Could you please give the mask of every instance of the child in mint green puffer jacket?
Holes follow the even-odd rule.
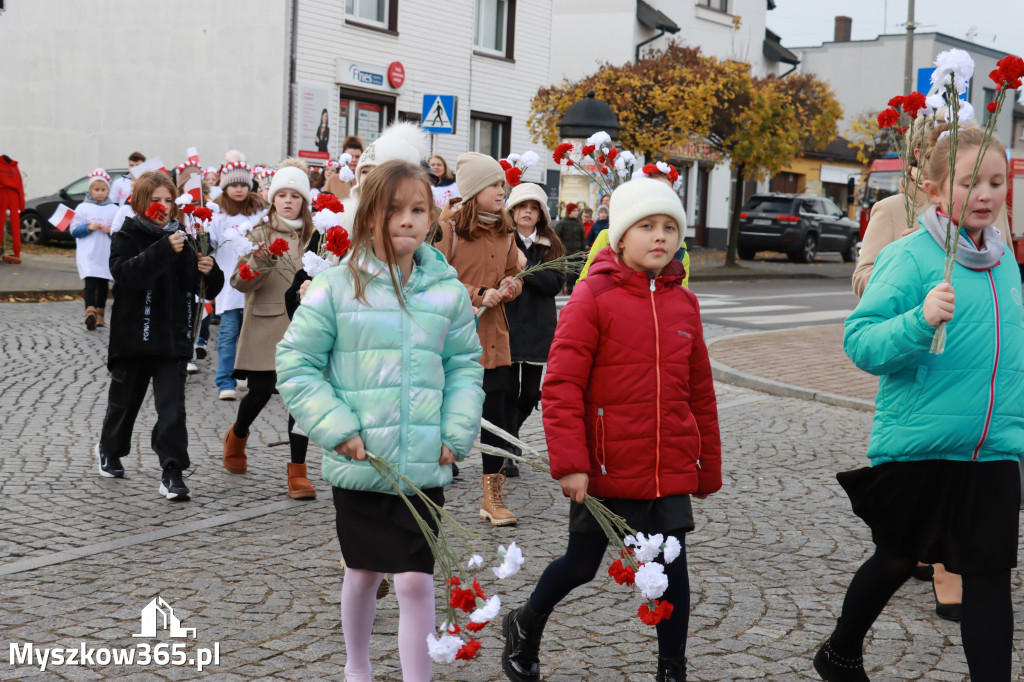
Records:
[[[443,505],[443,487],[452,481],[451,464],[468,455],[479,429],[483,401],[481,351],[471,302],[455,271],[438,251],[424,242],[434,209],[431,188],[424,170],[405,161],[391,161],[376,168],[361,182],[353,245],[346,263],[317,275],[304,295],[285,336],[277,347],[277,387],[298,426],[323,449],[323,476],[333,487],[339,541],[347,568],[342,591],[342,622],[347,653],[346,680],[370,680],[369,640],[374,618],[376,591],[385,573],[393,573],[400,607],[399,649],[404,680],[430,680],[431,662],[425,640],[435,629],[432,552],[406,503],[366,459],[367,452],[387,460],[435,502]],[[412,497],[422,519],[431,519],[419,499]]]
[[[1009,681],[1011,672],[1013,618],[1009,571],[1016,566],[1020,491],[1018,464],[1024,449],[1024,315],[1019,268],[993,223],[1007,195],[1007,163],[1004,147],[995,139],[980,160],[973,192],[967,193],[984,136],[980,127],[961,127],[952,180],[949,176],[950,144],[948,135],[937,140],[926,169],[925,184],[933,206],[919,217],[920,229],[882,249],[861,302],[846,322],[844,347],[856,366],[881,377],[868,453],[872,466],[837,475],[857,514],[870,526],[876,552],[859,568],[849,586],[836,629],[814,658],[814,667],[824,680],[866,680],[861,650],[867,632],[893,594],[909,578],[918,561],[942,565],[962,577],[961,635],[971,679]],[[958,244],[951,285],[943,283],[946,234],[951,215]],[[929,352],[939,324],[946,323],[947,344],[942,354]]]

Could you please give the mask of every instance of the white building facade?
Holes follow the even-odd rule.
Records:
[[[0,152],[20,161],[28,198],[51,192],[97,167],[125,168],[129,153],[138,150],[172,168],[184,159],[187,147],[197,147],[203,164],[218,164],[228,148],[242,149],[250,163],[272,164],[299,151],[315,163],[326,154],[336,159],[345,134],[356,134],[371,142],[385,125],[398,118],[420,120],[424,95],[450,95],[457,99],[453,133],[433,135],[434,147],[454,167],[456,156],[470,148],[499,157],[532,149],[549,157],[542,147],[531,144],[526,124],[533,95],[550,77],[552,0],[218,0],[102,0],[7,0],[0,18]],[[318,146],[313,139],[325,109],[329,136]],[[540,164],[525,175],[524,180],[544,183],[546,171]]]
[[[551,57],[551,81],[576,80],[596,71],[602,62],[618,65],[636,60],[641,51],[653,48],[663,48],[672,38],[687,46],[698,47],[707,55],[723,60],[738,60],[750,63],[752,75],[782,74],[792,69],[796,57],[780,46],[778,37],[766,28],[766,14],[774,5],[773,0],[554,0],[553,32],[559,42]],[[699,245],[723,248],[727,241],[733,175],[728,162],[709,144],[697,140],[665,150],[663,159],[675,165],[684,179],[679,191],[685,206],[689,225],[688,240]],[[587,189],[582,179],[566,176],[563,186],[563,201],[587,200]]]

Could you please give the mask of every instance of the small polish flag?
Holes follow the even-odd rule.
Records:
[[[199,158],[197,148],[193,147],[189,147],[186,152],[187,156],[187,161],[192,165],[199,166]]]
[[[214,302],[210,301],[206,301],[203,307],[204,317],[205,317],[213,313],[214,309]]]
[[[130,172],[133,178],[137,179],[144,173],[150,171],[161,171],[169,175],[163,163],[157,156],[147,161],[139,164],[132,168]]]
[[[190,195],[193,201],[200,201],[202,198],[202,176],[197,173],[191,176],[184,186],[184,192]]]
[[[54,214],[49,218],[49,222],[60,231],[66,231],[75,216],[75,212],[64,204],[60,204]]]

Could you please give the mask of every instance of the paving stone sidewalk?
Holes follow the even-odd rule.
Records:
[[[80,321],[80,303],[0,304],[0,357],[6,370],[0,377],[0,592],[0,652],[14,643],[51,647],[127,647],[154,640],[140,639],[140,610],[159,594],[196,637],[185,641],[188,652],[220,643],[220,664],[199,675],[193,668],[155,665],[35,668],[0,660],[0,679],[251,680],[343,679],[345,654],[338,611],[342,576],[328,485],[317,480],[318,500],[300,503],[284,496],[287,447],[269,445],[285,439],[286,417],[277,398],[253,425],[249,474],[233,477],[220,466],[220,443],[238,404],[216,401],[212,378],[215,356],[200,362],[202,372],[187,383],[193,502],[175,505],[157,496],[158,470],[148,443],[155,419],[149,398],[139,418],[124,480],[101,479],[91,454],[105,409],[108,379],[104,364],[108,330],[86,332]],[[814,680],[809,658],[833,626],[851,572],[870,552],[869,532],[852,513],[835,479],[835,472],[864,465],[870,414],[811,402],[776,397],[723,384],[717,386],[724,448],[724,489],[694,506],[698,529],[687,538],[692,598],[688,646],[691,680]],[[638,597],[606,576],[610,554],[595,581],[571,594],[551,618],[541,653],[548,682],[652,682],[656,647],[654,631],[637,620]],[[530,471],[508,484],[510,506],[520,515],[520,526],[495,530],[477,519],[480,461],[472,457],[458,482],[446,490],[447,507],[494,544],[516,540],[528,558],[521,573],[501,582],[484,570],[481,581],[509,607],[523,603],[547,563],[565,550],[567,503],[549,476]],[[911,582],[902,588],[877,623],[867,642],[867,663],[873,680],[964,680],[966,676],[958,626],[935,617],[929,584]],[[398,681],[397,602],[393,593],[379,603],[371,648],[376,680]],[[434,667],[433,679],[469,682],[500,681],[501,634],[494,624],[482,632],[483,648],[474,662]],[[537,415],[524,427],[524,439],[540,448],[545,444]],[[1024,632],[1015,634],[1014,675],[1021,676]],[[1015,572],[1012,593],[1019,612],[1024,588]],[[315,472],[321,458],[311,450],[308,464]],[[729,332],[708,324],[709,339]]]

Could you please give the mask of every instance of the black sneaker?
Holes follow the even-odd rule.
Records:
[[[101,452],[99,444],[95,445],[94,452],[98,460],[98,467],[100,475],[104,477],[117,478],[123,478],[125,473],[119,457],[106,455]]]
[[[190,491],[183,481],[181,472],[175,465],[171,464],[164,469],[160,487],[160,494],[173,501],[188,501],[190,498]]]
[[[511,459],[506,459],[501,473],[502,473],[508,478],[520,477],[520,471],[515,461]]]

